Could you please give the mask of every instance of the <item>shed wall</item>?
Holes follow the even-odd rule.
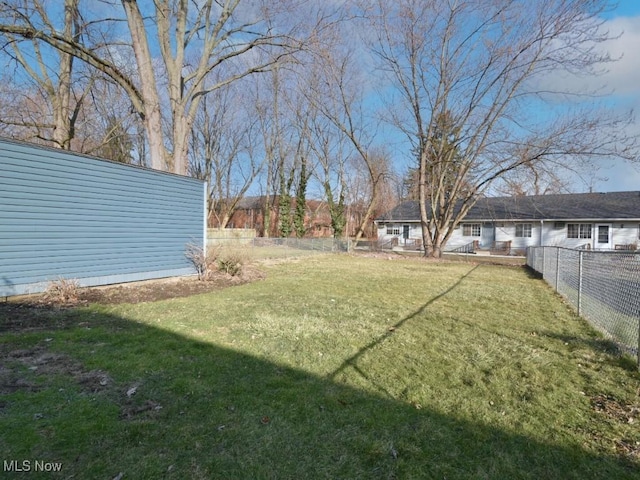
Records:
[[[56,150],[0,140],[0,296],[6,296],[43,291],[49,282],[60,278],[75,279],[83,286],[90,286],[191,274],[195,271],[184,255],[187,242],[202,246],[205,238],[205,191],[204,182],[190,178],[139,168]]]

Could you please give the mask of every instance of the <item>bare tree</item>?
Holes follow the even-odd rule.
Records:
[[[263,196],[263,218],[261,235],[268,238],[273,233],[272,222],[272,214],[276,206],[276,197],[279,174],[278,168],[282,145],[282,140],[279,109],[279,69],[275,67],[265,82],[257,84],[251,95],[256,107],[256,117],[260,139],[262,143],[262,149],[266,165],[261,185]]]
[[[142,124],[138,116],[132,111],[130,102],[126,94],[108,78],[102,77],[96,77],[96,71],[92,70],[91,84],[87,96],[91,100],[85,102],[83,113],[82,151],[115,161],[132,164],[145,165],[144,134],[141,135]]]
[[[153,168],[186,174],[190,132],[201,101],[207,94],[254,73],[265,71],[285,56],[299,50],[304,44],[304,38],[325,22],[325,16],[308,8],[308,15],[292,15],[298,2],[272,2],[265,0],[246,2],[235,0],[190,2],[186,0],[154,0],[152,9],[143,12],[135,0],[124,0],[101,3],[102,10],[109,9],[116,18],[119,5],[124,13],[131,47],[136,61],[136,74],[128,73],[113,52],[112,44],[91,43],[71,36],[50,21],[35,23],[25,5],[30,2],[44,11],[42,0],[29,0],[29,2],[2,3],[0,32],[50,45],[60,52],[82,60],[109,77],[127,92],[133,107],[144,123]],[[112,23],[117,30],[122,18],[107,19],[103,17],[85,21],[89,23]],[[156,62],[150,44],[159,45],[161,64]],[[215,83],[206,81],[213,72],[222,72]],[[171,134],[164,135],[166,125]]]
[[[78,87],[77,77],[74,82],[74,57],[64,52],[52,52],[50,47],[41,44],[33,37],[24,37],[8,32],[1,35],[3,53],[9,57],[14,65],[25,73],[30,83],[34,85],[44,104],[50,111],[43,115],[42,109],[43,105],[38,105],[39,115],[29,118],[25,118],[33,109],[22,112],[15,110],[21,117],[17,119],[15,114],[4,118],[5,123],[13,123],[35,132],[36,137],[59,148],[69,150],[75,134],[76,125],[88,84],[85,83],[84,91],[74,98],[74,83]],[[13,1],[0,6],[0,13],[18,22],[27,15],[31,22],[38,22],[42,25],[50,28],[52,23],[43,3],[36,1]],[[77,41],[83,33],[78,6],[78,0],[65,0],[62,9],[62,22],[60,36],[68,41]],[[51,60],[52,55],[56,58]]]
[[[479,198],[494,182],[524,165],[536,169],[573,164],[575,159],[608,156],[636,159],[636,141],[624,134],[630,117],[616,117],[592,106],[593,97],[543,86],[543,78],[553,72],[562,71],[583,75],[592,74],[612,59],[598,48],[610,37],[601,28],[601,14],[607,7],[606,0],[552,0],[541,2],[514,0],[461,0],[453,2],[434,0],[400,0],[393,2],[378,0],[374,5],[363,1],[363,11],[369,20],[367,33],[369,43],[382,71],[393,86],[396,109],[391,110],[391,120],[412,142],[419,172],[419,198],[425,255],[439,257],[455,228]],[[572,102],[563,102],[570,94]]]
[[[256,151],[254,130],[256,123],[252,105],[242,99],[242,85],[230,85],[212,93],[203,101],[192,130],[192,141],[189,170],[192,175],[207,181],[209,188],[208,214],[210,219],[215,218],[218,228],[226,228],[235,210],[263,167],[265,160],[263,155]]]
[[[535,165],[525,164],[505,174],[496,184],[493,189],[497,193],[502,195],[515,196],[538,195],[568,193],[571,191],[568,179],[562,176],[562,173],[554,169],[549,169],[544,165]]]
[[[334,238],[341,238],[347,233],[346,226],[346,210],[348,157],[345,151],[350,151],[346,144],[345,137],[335,130],[335,126],[322,115],[316,115],[311,118],[310,133],[310,146],[316,160],[313,173],[320,185],[327,203]]]
[[[134,146],[137,117],[131,114],[129,100],[123,101],[122,91],[112,85],[95,71],[87,72],[85,68],[74,68],[72,79],[67,88],[62,88],[57,82],[58,74],[50,71],[51,66],[39,61],[37,70],[30,66],[21,74],[7,75],[0,82],[1,99],[0,106],[0,126],[3,136],[99,156],[103,158],[126,163],[139,163]],[[24,58],[23,52],[19,49],[14,56]]]
[[[305,126],[296,125],[296,113],[303,107],[297,100],[297,71],[294,65],[287,63],[276,66],[268,75],[261,78],[254,78],[256,82],[252,91],[252,98],[256,108],[257,129],[261,143],[261,151],[264,156],[266,167],[262,172],[261,181],[261,192],[263,196],[263,227],[261,233],[265,236],[278,235],[287,237],[293,230],[293,207],[292,192],[298,169],[301,154],[307,151],[305,147],[307,140],[301,136]]]
[[[364,236],[367,225],[371,222],[380,199],[381,188],[389,172],[388,163],[380,161],[381,157],[376,152],[373,146],[376,128],[368,114],[362,86],[364,82],[363,71],[359,69],[353,52],[344,45],[329,45],[316,53],[319,67],[314,75],[321,80],[312,84],[314,88],[307,94],[308,99],[318,112],[334,125],[336,134],[342,136],[350,146],[350,155],[362,164],[368,183],[366,201],[355,232],[355,242]]]
[[[50,112],[46,97],[36,86],[23,84],[19,85],[12,81],[10,77],[6,76],[0,79],[0,129],[2,136],[46,145],[51,143],[51,132],[53,128]]]
[[[372,219],[397,205],[396,187],[394,183],[396,178],[393,168],[390,154],[385,148],[376,147],[367,151],[368,163],[364,163],[356,156],[348,158],[346,164],[347,172],[344,179],[346,187],[345,213],[346,227],[348,234],[358,240],[363,237],[375,237]],[[372,173],[378,180],[375,185],[371,180]]]

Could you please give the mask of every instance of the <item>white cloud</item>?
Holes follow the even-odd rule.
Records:
[[[640,16],[632,17],[616,17],[606,22],[605,26],[613,36],[619,36],[605,44],[607,51],[615,58],[619,58],[619,60],[609,65],[607,73],[601,78],[612,91],[616,108],[626,110],[634,109],[636,113],[636,120],[629,128],[629,133],[633,135],[640,135],[640,125],[638,121],[638,111],[640,107],[640,83],[637,76],[640,71]],[[607,177],[607,180],[596,182],[595,189],[599,191],[617,191],[640,190],[640,164],[633,164],[620,160],[615,162],[608,168],[599,169],[599,175]]]
[[[611,96],[611,100],[626,108],[640,106],[640,83],[637,79],[640,68],[640,16],[632,17],[618,17],[605,21],[602,27],[602,32],[608,32],[611,39],[593,47],[604,53],[608,53],[615,61],[599,66],[605,72],[598,75],[578,76],[560,70],[536,79],[534,89],[558,92],[589,93],[595,92],[606,97]],[[557,99],[562,101],[563,96]]]
[[[607,177],[603,179],[594,181],[593,190],[600,192],[623,191],[635,191],[640,190],[640,166],[631,164],[620,160],[615,162],[607,168],[602,168],[596,173],[600,177]]]
[[[610,54],[614,58],[620,58],[615,62],[608,65],[608,72],[601,77],[608,87],[617,95],[631,95],[636,97],[636,101],[640,100],[640,82],[638,82],[638,72],[640,72],[640,16],[634,17],[618,17],[606,22],[604,26],[614,36],[619,36],[602,45]]]
[[[640,82],[638,78],[640,71],[640,16],[619,16],[606,21],[602,27],[603,31],[608,31],[612,39],[596,47],[609,53],[612,58],[617,60],[604,66],[607,71],[599,76],[573,76],[565,72],[552,74],[538,80],[536,87],[553,91],[567,91],[579,93],[596,92],[602,95],[599,103],[621,113],[634,110],[636,118],[634,123],[629,126],[627,131],[630,136],[640,135],[640,125],[638,117],[640,109]],[[592,178],[587,178],[573,182],[575,191],[585,191],[590,188],[599,192],[640,190],[640,163],[634,164],[622,160],[612,161],[603,159],[599,162],[594,162],[596,167],[592,172]],[[561,103],[567,98],[563,96],[554,98]],[[553,104],[554,97],[547,98]]]

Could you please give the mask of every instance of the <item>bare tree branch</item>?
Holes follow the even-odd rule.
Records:
[[[368,10],[369,26],[375,35],[369,44],[401,101],[398,106],[404,110],[390,113],[395,125],[412,142],[417,160],[421,222],[426,255],[440,256],[454,229],[481,195],[501,179],[526,169],[542,172],[553,164],[572,167],[586,158],[614,157],[635,160],[638,154],[636,139],[624,133],[632,117],[612,115],[604,110],[576,108],[594,99],[594,92],[565,91],[574,98],[574,104],[553,105],[545,104],[547,90],[563,93],[560,88],[538,87],[550,72],[564,71],[572,74],[595,75],[614,59],[598,47],[611,36],[603,30],[600,15],[608,6],[605,0],[529,2],[517,0],[503,0],[442,2],[435,0],[401,0],[391,3],[378,0],[374,8]],[[549,118],[538,120],[543,115],[531,115],[531,110],[549,109]]]

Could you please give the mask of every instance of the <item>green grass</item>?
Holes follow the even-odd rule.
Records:
[[[60,474],[29,472],[28,478],[113,478],[122,471],[124,478],[326,479],[607,478],[640,478],[639,375],[633,362],[612,356],[612,347],[577,317],[548,286],[518,267],[361,258],[342,255],[316,257],[268,266],[266,280],[199,296],[146,304],[90,307],[43,315],[43,330],[4,333],[0,338],[2,395],[0,402],[0,449],[5,459],[62,462]]]
[[[286,246],[261,246],[257,247],[253,246],[248,247],[228,246],[223,246],[220,250],[222,256],[233,254],[241,253],[242,257],[250,261],[257,261],[271,259],[294,259],[322,254],[322,251],[298,249]]]
[[[325,245],[323,250],[323,246],[319,244],[315,249],[311,248],[295,248],[294,246],[286,245],[250,246],[224,245],[220,246],[220,256],[238,254],[250,261],[256,261],[274,259],[296,259],[306,257],[326,254],[331,252],[331,246]]]

